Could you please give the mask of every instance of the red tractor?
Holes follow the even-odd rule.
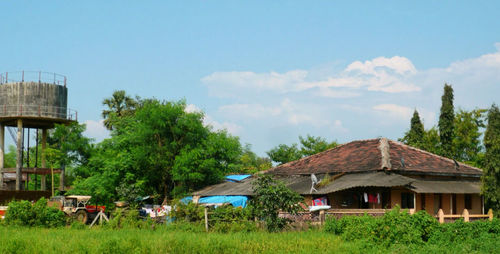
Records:
[[[87,205],[92,196],[69,195],[71,196],[57,196],[51,197],[49,201],[49,205],[57,208],[64,212],[67,215],[72,217],[76,220],[81,222],[85,224],[90,220],[94,219],[101,210],[105,213],[105,206]]]

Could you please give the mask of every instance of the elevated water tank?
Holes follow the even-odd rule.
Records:
[[[66,79],[64,76],[51,73],[37,73],[39,78],[38,81],[25,81],[28,73],[22,72],[17,74],[9,72],[0,75],[0,122],[7,126],[17,126],[17,119],[22,119],[24,127],[31,128],[52,128],[55,123],[66,123],[76,119],[76,112],[73,112],[67,108],[67,97],[68,91],[66,85]]]

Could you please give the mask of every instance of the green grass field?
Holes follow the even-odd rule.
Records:
[[[487,252],[492,253],[500,251],[496,247],[484,249],[480,247],[465,245],[450,249],[439,246],[420,245],[416,246],[392,245],[389,249],[361,241],[349,242],[344,241],[338,236],[319,231],[271,233],[261,232],[219,234],[221,233],[190,232],[161,228],[155,230],[127,229],[112,230],[108,229],[80,229],[62,228],[54,229],[32,228],[0,227],[0,253],[275,253],[412,253],[478,253]]]

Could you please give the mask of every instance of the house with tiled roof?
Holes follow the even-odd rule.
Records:
[[[376,210],[391,209],[397,205],[414,211],[425,210],[430,214],[436,215],[440,209],[446,214],[460,214],[466,209],[472,214],[484,214],[483,201],[480,192],[482,170],[471,166],[394,141],[382,138],[350,142],[311,156],[310,156],[275,167],[263,173],[273,175],[284,182],[289,187],[305,197],[305,202],[312,207],[318,199],[333,210]],[[208,187],[194,193],[194,197],[202,197],[220,195],[234,195],[253,196],[252,188],[253,176],[239,181],[226,182]]]

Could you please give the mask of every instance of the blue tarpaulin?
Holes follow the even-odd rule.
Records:
[[[200,198],[198,203],[203,204],[213,204],[230,203],[233,207],[237,207],[239,206],[243,208],[245,208],[248,200],[248,197],[244,196],[207,196],[209,197],[204,197]]]
[[[180,200],[180,202],[185,203],[183,204],[187,204],[191,202],[192,202],[193,198],[192,196],[187,196],[189,197],[185,197]]]
[[[252,175],[228,175],[227,177],[226,175],[226,180],[233,182],[238,182],[243,180],[251,176]]]

